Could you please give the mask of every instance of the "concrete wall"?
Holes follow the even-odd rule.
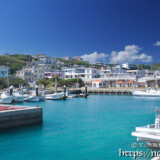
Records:
[[[13,127],[26,125],[38,123],[42,123],[42,108],[38,108],[28,107],[29,108],[14,110],[0,111],[0,129],[3,129]]]

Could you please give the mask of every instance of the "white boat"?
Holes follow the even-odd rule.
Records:
[[[153,142],[160,142],[160,109],[158,108],[156,108],[155,111],[156,112],[155,119],[155,124],[150,124],[146,126],[138,127],[136,127],[136,131],[134,132],[132,132],[132,136],[136,136],[138,141]]]
[[[3,92],[0,97],[0,103],[3,104],[11,104],[14,100],[15,96],[12,95],[13,91],[13,86],[11,86],[9,90],[9,94],[8,92]]]
[[[46,100],[59,100],[63,98],[64,94],[63,92],[59,93],[55,93],[51,94],[46,94],[45,97]]]
[[[142,96],[155,97],[160,97],[160,91],[156,90],[153,88],[149,88],[145,91],[133,91],[131,92],[133,96]]]
[[[11,104],[13,102],[15,97],[13,96],[8,95],[8,93],[4,92],[3,92],[0,97],[0,103],[3,104]]]
[[[29,94],[24,94],[20,92],[19,93],[18,91],[14,93],[15,98],[15,102],[23,102],[24,100],[25,99],[29,97]]]
[[[39,96],[34,95],[30,95],[29,97],[24,99],[24,101],[29,102],[38,102],[39,100]]]
[[[36,85],[35,90],[36,91],[32,91],[32,94],[28,97],[24,99],[24,101],[31,102],[37,102],[41,99],[39,99],[38,91],[38,87]]]

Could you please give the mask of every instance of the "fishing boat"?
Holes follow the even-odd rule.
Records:
[[[10,92],[3,92],[0,96],[0,103],[3,104],[11,104],[14,100],[15,96],[13,96],[13,86],[10,86],[9,91]]]
[[[134,132],[132,132],[132,136],[136,136],[138,141],[153,142],[160,142],[160,110],[159,108],[155,108],[155,124],[149,124],[145,126],[140,127],[136,127],[136,131]]]
[[[149,88],[145,91],[133,91],[131,92],[133,96],[142,96],[155,97],[160,97],[160,91],[153,88]]]
[[[25,99],[29,97],[29,94],[24,94],[21,92],[18,91],[14,93],[15,98],[15,102],[23,102],[24,100]]]
[[[64,94],[63,92],[59,93],[55,93],[51,94],[46,94],[45,97],[46,100],[59,100],[63,98]]]
[[[39,100],[38,90],[38,86],[36,86],[35,89],[36,90],[31,92],[33,93],[28,97],[24,99],[24,101],[31,102],[38,102]]]

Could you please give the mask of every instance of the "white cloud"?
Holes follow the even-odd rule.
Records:
[[[106,60],[106,59],[108,55],[104,53],[100,53],[94,52],[95,53],[87,54],[86,54],[80,57],[85,61],[87,61],[91,63],[94,63],[98,61]]]
[[[112,63],[132,63],[136,61],[143,62],[151,62],[152,60],[152,56],[148,56],[148,55],[144,53],[140,54],[139,53],[141,49],[142,48],[140,48],[136,45],[129,45],[125,46],[125,47],[123,51],[115,52],[117,51],[112,51],[110,59],[111,64]]]
[[[152,45],[159,46],[160,46],[160,41],[158,41],[154,44]]]

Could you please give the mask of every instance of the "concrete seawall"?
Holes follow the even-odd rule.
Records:
[[[124,90],[112,89],[114,90],[110,89],[111,90],[103,89],[91,89],[93,90],[89,89],[88,90],[88,94],[99,94],[114,95],[131,95],[131,90]],[[82,93],[84,93],[84,90],[82,90]]]
[[[10,106],[3,106],[5,107],[9,107],[12,109],[2,110],[0,112],[0,129],[4,129],[14,127],[20,126],[33,124],[38,123],[42,123],[42,108],[32,107],[14,107],[14,108]]]

